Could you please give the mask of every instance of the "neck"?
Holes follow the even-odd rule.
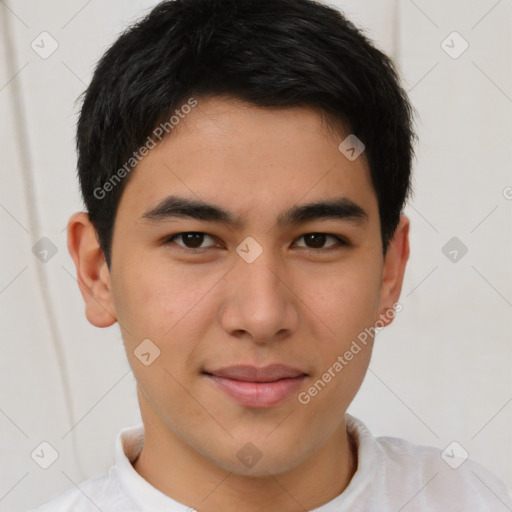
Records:
[[[133,464],[135,470],[154,487],[174,500],[203,512],[211,512],[221,510],[238,510],[246,512],[288,512],[314,509],[332,500],[346,488],[357,468],[357,447],[347,432],[344,420],[321,447],[291,470],[257,477],[237,474],[219,466],[187,444],[161,421],[147,403],[141,408],[145,434],[144,445],[137,459]]]

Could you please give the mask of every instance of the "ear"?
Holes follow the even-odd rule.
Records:
[[[99,246],[96,230],[85,212],[77,212],[69,219],[67,231],[67,243],[69,252],[74,262],[77,272],[77,280],[85,305],[86,316],[89,322],[97,327],[108,327],[117,321],[111,290],[111,283],[110,274],[102,251]]]
[[[410,221],[403,213],[400,217],[400,221],[392,239],[389,244],[384,263],[379,304],[379,319],[383,326],[388,325],[391,323],[395,315],[386,314],[398,301],[401,292],[406,264],[409,257],[410,250],[409,243],[409,231]]]

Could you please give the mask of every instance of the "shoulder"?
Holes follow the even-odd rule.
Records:
[[[138,510],[123,490],[117,477],[116,468],[112,467],[107,473],[85,481],[76,486],[72,487],[60,495],[34,509],[28,512],[96,512],[100,510],[112,512],[124,511],[129,512],[134,512]]]
[[[347,417],[347,428],[358,444],[359,467],[358,492],[374,497],[377,503],[387,505],[380,509],[390,510],[403,508],[412,511],[440,510],[461,511],[496,512],[512,510],[512,494],[504,483],[481,465],[469,457],[467,451],[457,443],[452,443],[445,449],[414,444],[404,439],[393,437],[374,437],[361,421],[353,417]]]
[[[512,507],[512,494],[504,483],[480,464],[470,458],[466,450],[458,443],[452,443],[444,450],[430,446],[416,445],[403,439],[391,437],[376,438],[377,450],[386,469],[386,477],[392,486],[402,485],[409,488],[412,499],[444,507],[451,507],[450,511],[463,510],[493,511],[508,510]],[[419,494],[414,497],[413,491]]]

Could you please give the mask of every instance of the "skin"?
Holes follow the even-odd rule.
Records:
[[[88,320],[98,328],[120,323],[127,355],[137,382],[137,391],[145,432],[145,444],[133,467],[152,485],[175,500],[202,511],[306,511],[331,501],[345,489],[357,468],[357,456],[345,427],[344,413],[360,387],[369,363],[373,339],[306,406],[298,402],[296,393],[270,408],[244,407],[211,383],[202,371],[237,364],[265,365],[277,362],[298,368],[308,374],[299,391],[307,391],[366,328],[372,326],[398,301],[409,250],[409,220],[403,215],[385,257],[382,251],[378,206],[364,154],[351,162],[337,148],[347,134],[328,129],[319,112],[305,107],[282,110],[263,109],[226,98],[201,98],[197,107],[138,165],[125,187],[115,221],[110,272],[86,212],[73,215],[68,226],[68,248],[75,263]],[[243,218],[244,225],[234,226],[178,217],[158,223],[141,219],[142,214],[170,194],[212,202]],[[359,204],[369,216],[364,222],[324,218],[301,225],[278,227],[275,220],[282,211],[299,204],[341,196]],[[234,250],[249,235],[264,249],[261,255],[249,265]],[[160,356],[147,367],[133,353],[143,339],[150,339],[160,350]],[[166,243],[168,236],[190,231],[207,233],[200,250],[187,248],[180,236]],[[253,467],[247,468],[236,455],[250,441],[263,455]],[[347,238],[349,245],[338,245],[330,235],[317,249],[302,236],[308,233],[326,233]]]

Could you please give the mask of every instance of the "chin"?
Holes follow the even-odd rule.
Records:
[[[297,452],[296,448],[292,446],[287,450],[278,451],[274,448],[269,446],[259,449],[255,443],[248,442],[244,444],[237,443],[235,448],[229,448],[223,451],[218,458],[213,453],[205,454],[213,463],[219,467],[236,475],[248,477],[261,478],[267,478],[271,475],[278,475],[291,471],[308,457],[305,453],[302,458]],[[226,459],[226,452],[233,453],[232,457]]]

